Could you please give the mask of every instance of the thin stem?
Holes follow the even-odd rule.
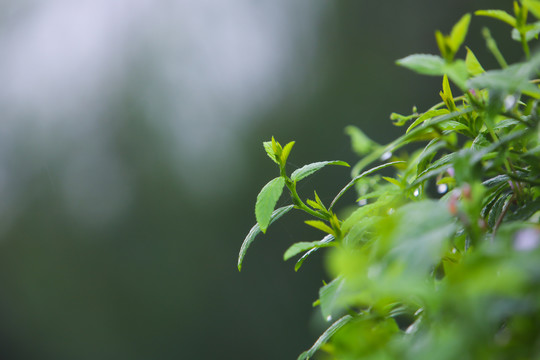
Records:
[[[296,190],[296,184],[291,180],[287,177],[285,177],[286,181],[286,185],[290,192],[292,200],[295,206],[300,209],[303,210],[313,216],[319,218],[323,220],[329,220],[329,217],[322,213],[315,211],[307,206],[300,198]]]
[[[484,27],[482,31],[482,33],[486,41],[486,45],[497,61],[502,68],[506,68],[509,66],[508,65],[502,54],[498,48],[496,41],[493,38],[488,28]]]

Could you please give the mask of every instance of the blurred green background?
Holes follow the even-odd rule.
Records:
[[[258,190],[278,172],[261,146],[273,135],[283,143],[296,139],[291,169],[309,162],[337,159],[356,162],[343,128],[354,123],[379,142],[387,142],[403,130],[390,125],[390,112],[408,113],[414,104],[422,111],[437,100],[441,79],[420,77],[394,65],[394,60],[413,53],[437,53],[434,30],[448,32],[462,14],[483,8],[500,8],[511,11],[511,1],[480,0],[340,1],[316,0],[198,1],[100,0],[63,1],[9,0],[0,3],[0,117],[0,358],[13,359],[293,359],[312,344],[325,325],[311,305],[325,276],[322,253],[308,260],[297,274],[293,262],[282,262],[282,254],[291,242],[319,240],[321,234],[302,225],[303,215],[294,213],[276,224],[248,252],[242,273],[235,268],[241,241],[255,221],[253,210]],[[480,35],[481,25],[488,25],[503,48],[519,55],[517,44],[508,43],[509,29],[490,19],[474,18],[467,43],[484,64],[495,65]],[[305,197],[316,188],[323,200],[330,198],[350,179],[348,169],[335,167],[307,179],[300,191]]]

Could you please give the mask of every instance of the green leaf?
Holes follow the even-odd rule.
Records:
[[[264,142],[263,145],[266,152],[269,157],[277,164],[279,164],[279,163],[276,159],[276,157],[272,147],[272,142]]]
[[[299,259],[295,265],[295,271],[298,271],[303,264],[304,261],[312,254],[321,248],[327,246],[318,246],[320,247],[315,247],[308,251]],[[332,235],[327,235],[321,240],[320,241],[321,245],[324,244],[328,244],[334,241],[335,237]]]
[[[304,222],[306,223],[306,224],[318,229],[327,233],[335,236],[335,234],[334,230],[325,223],[323,221],[317,220],[308,220]]]
[[[505,94],[513,94],[517,92],[522,92],[528,95],[536,98],[540,98],[540,91],[537,85],[530,83],[529,79],[533,76],[540,66],[540,53],[536,53],[529,61],[512,65],[502,70],[490,70],[468,81],[468,87],[480,89],[484,88],[493,89],[501,91]]]
[[[443,90],[441,94],[441,98],[445,103],[450,111],[455,111],[456,109],[455,103],[454,100],[449,83],[448,78],[445,73],[443,77],[443,81],[442,86]]]
[[[535,23],[527,25],[524,29],[525,33],[525,37],[527,42],[538,38],[538,34],[540,33],[540,22],[535,22]],[[516,41],[520,42],[522,41],[521,37],[521,33],[517,29],[513,29],[512,32],[512,39]]]
[[[475,76],[485,72],[485,71],[470,48],[467,47],[467,53],[465,61],[468,73],[472,76]]]
[[[277,177],[265,185],[258,195],[255,208],[255,212],[256,218],[262,232],[265,233],[270,222],[272,213],[274,210],[275,206],[281,195],[285,184],[285,180],[281,177]]]
[[[414,54],[401,59],[397,60],[397,65],[405,67],[416,72],[420,74],[427,75],[433,75],[435,76],[444,74],[445,60],[439,56],[427,54]]]
[[[467,13],[455,24],[451,31],[449,38],[449,44],[453,52],[456,53],[462,44],[466,37],[471,18],[471,15]]]
[[[425,121],[440,115],[445,115],[450,113],[449,110],[445,109],[438,109],[434,110],[430,110],[424,113],[410,125],[406,132],[407,133],[412,130],[412,129]]]
[[[335,313],[337,309],[340,295],[344,285],[345,279],[338,277],[326,285],[320,288],[319,293],[319,297],[322,315],[325,320],[330,321],[332,317]]]
[[[237,266],[239,271],[241,271],[243,260],[248,249],[254,240],[257,235],[262,231],[257,223],[251,229],[246,237],[243,242],[239,253],[238,262]],[[272,213],[269,225],[270,225],[279,218],[287,213],[294,208],[294,205],[290,205],[277,209]]]
[[[524,6],[525,6],[534,14],[536,18],[540,19],[540,1],[536,0],[523,0],[522,2]]]
[[[508,24],[513,27],[516,27],[517,23],[516,18],[513,16],[502,10],[479,10],[474,12],[474,14],[478,16],[485,16],[497,19],[502,21]]]
[[[333,200],[329,208],[329,210],[331,210],[335,204],[344,194],[346,192],[352,187],[354,186],[354,184],[364,177],[372,174],[384,168],[398,164],[405,163],[405,161],[396,161],[388,163],[378,166],[366,171],[352,179],[336,196]]]
[[[307,360],[311,358],[321,347],[323,345],[336,333],[344,326],[354,318],[350,315],[346,315],[338,320],[334,323],[321,335],[310,349],[302,353],[296,360]]]
[[[318,162],[306,165],[301,168],[294,171],[291,175],[291,180],[295,181],[299,181],[308,176],[328,165],[337,165],[349,167],[348,163],[341,161],[324,161],[322,162]]]
[[[295,143],[294,141],[290,142],[283,148],[283,149],[281,157],[281,163],[284,164],[285,164],[292,149]]]
[[[330,242],[326,240],[326,236],[323,240],[310,242],[299,242],[292,245],[286,250],[283,257],[284,261],[286,261],[295,256],[303,252],[311,250],[315,248],[328,247],[333,246]]]
[[[347,126],[345,129],[345,133],[350,136],[353,150],[359,155],[364,155],[370,152],[373,148],[381,146],[368,138],[362,130],[355,126]]]
[[[404,187],[403,186],[399,180],[389,177],[385,177],[383,176],[382,178],[390,183],[395,185],[399,187],[400,188]]]

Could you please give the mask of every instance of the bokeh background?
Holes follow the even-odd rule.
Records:
[[[312,344],[326,325],[311,306],[325,277],[322,252],[307,261],[297,274],[292,261],[283,263],[282,254],[291,242],[319,240],[321,234],[302,225],[303,214],[290,214],[259,238],[247,254],[242,274],[235,269],[238,251],[245,235],[255,221],[253,210],[258,190],[278,172],[263,151],[262,142],[274,136],[283,143],[297,140],[290,159],[291,169],[309,162],[338,159],[356,162],[343,128],[352,123],[383,144],[404,130],[390,125],[390,112],[408,113],[415,104],[421,111],[436,101],[441,79],[421,77],[395,66],[394,61],[412,53],[437,53],[434,30],[448,32],[463,13],[483,8],[513,8],[510,0],[411,0],[407,1],[321,0],[188,0],[166,1],[134,0],[5,0],[0,3],[0,355],[1,359],[293,359]],[[482,25],[488,25],[511,61],[519,58],[518,46],[509,42],[509,29],[490,19],[474,18],[467,43],[487,68],[495,66],[479,32]],[[330,198],[350,179],[348,168],[328,168],[302,182],[301,194],[310,195],[315,187],[324,200]]]

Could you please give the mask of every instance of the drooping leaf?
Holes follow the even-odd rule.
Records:
[[[308,251],[299,259],[295,265],[295,271],[298,271],[303,264],[304,261],[312,254],[324,246],[318,246],[320,247],[315,247]],[[327,235],[319,242],[322,244],[327,244],[331,243],[335,239],[333,235]]]
[[[285,181],[282,177],[277,177],[265,185],[262,189],[258,195],[255,208],[255,212],[256,218],[262,232],[265,233],[270,222],[272,213],[273,213],[275,206],[281,195],[284,187]]]
[[[323,345],[328,342],[329,339],[344,326],[354,318],[350,315],[346,315],[338,320],[334,323],[321,335],[310,349],[302,353],[296,360],[307,360],[311,358],[321,347]]]
[[[292,245],[285,252],[283,257],[284,261],[286,261],[295,256],[303,252],[311,250],[315,248],[328,247],[333,245],[324,238],[323,240],[310,242],[299,242]]]
[[[239,253],[238,262],[237,266],[239,271],[241,271],[243,260],[248,249],[253,242],[255,238],[261,231],[261,230],[258,224],[255,224],[251,229],[246,237],[243,242]],[[279,218],[287,213],[294,208],[294,205],[290,205],[277,209],[272,213],[269,225],[270,225]]]
[[[420,74],[427,75],[442,75],[444,72],[445,60],[439,56],[435,55],[425,54],[414,54],[401,59],[397,60],[397,65],[403,66]]]
[[[325,161],[321,162],[318,162],[306,165],[294,171],[291,175],[291,180],[295,181],[299,181],[319,170],[328,165],[337,165],[349,167],[347,163],[343,161]]]
[[[508,24],[513,27],[516,27],[517,23],[516,18],[505,11],[496,9],[491,9],[489,10],[481,10],[475,11],[474,15],[481,16],[485,16],[497,19],[502,21]]]

